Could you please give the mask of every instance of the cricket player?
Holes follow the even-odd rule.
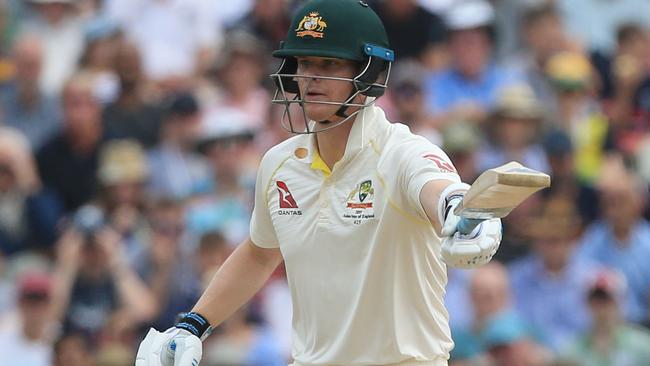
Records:
[[[293,357],[295,366],[372,365],[446,366],[453,345],[443,300],[447,279],[445,266],[472,267],[489,262],[501,241],[501,225],[498,219],[484,221],[466,236],[455,231],[460,218],[452,213],[467,188],[444,152],[424,138],[411,133],[405,125],[390,123],[374,102],[385,91],[393,57],[382,22],[366,3],[356,0],[311,0],[296,14],[286,40],[273,54],[285,61],[273,77],[279,89],[273,101],[288,106],[283,121],[296,135],[267,151],[259,167],[249,239],[241,244],[216,274],[195,307],[174,326],[163,333],[151,329],[139,347],[136,366],[197,366],[202,356],[201,340],[247,301],[262,287],[276,267],[284,260],[293,303]]]

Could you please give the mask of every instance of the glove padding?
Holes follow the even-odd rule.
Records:
[[[469,235],[464,235],[456,232],[451,236],[444,237],[442,244],[441,252],[444,262],[453,267],[464,268],[473,268],[488,263],[497,251],[501,242],[502,234],[501,222],[499,218],[484,221],[477,225]]]
[[[202,343],[200,339],[186,330],[173,327],[167,330],[163,333],[151,328],[140,345],[136,357],[135,366],[198,366],[202,356]]]
[[[441,232],[443,238],[441,252],[442,258],[444,262],[453,267],[464,268],[473,268],[488,263],[492,258],[498,249],[502,238],[502,229],[500,219],[494,219],[483,221],[474,228],[470,234],[465,235],[458,232],[458,225],[461,220],[460,217],[454,214],[454,210],[461,201],[460,197],[450,199],[446,208],[446,215]]]

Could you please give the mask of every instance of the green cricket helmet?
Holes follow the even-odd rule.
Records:
[[[299,104],[303,109],[304,117],[304,103],[341,105],[336,115],[346,119],[326,128],[332,128],[350,119],[362,109],[374,103],[375,98],[382,96],[386,88],[391,64],[394,60],[394,52],[390,48],[386,31],[379,17],[365,2],[356,0],[313,0],[306,3],[296,14],[289,29],[286,40],[282,42],[279,48],[273,52],[273,56],[284,59],[277,72],[271,75],[276,85],[277,89],[272,102],[286,106],[283,122],[284,127],[294,133],[311,133],[309,125],[305,121],[306,131],[294,129],[288,109],[293,104]],[[359,62],[359,74],[350,79],[321,76],[297,75],[297,60],[299,56],[329,57]],[[300,95],[297,78],[344,80],[351,82],[353,86],[352,93],[346,101],[304,101]],[[358,95],[374,97],[364,103],[352,103]],[[360,107],[359,111],[349,114],[345,113],[349,107]],[[287,115],[289,118],[288,125],[284,123]],[[290,97],[287,93],[295,95]]]

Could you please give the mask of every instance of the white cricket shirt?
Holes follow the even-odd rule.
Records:
[[[380,365],[411,361],[445,361],[452,347],[447,313],[443,301],[447,279],[445,265],[440,258],[440,242],[419,201],[420,189],[430,180],[443,179],[459,182],[460,178],[442,150],[424,138],[411,133],[405,125],[389,123],[380,107],[371,106],[359,113],[351,130],[344,157],[330,171],[319,157],[312,134],[295,136],[272,148],[265,154],[258,172],[254,212],[251,223],[251,239],[258,247],[281,248],[293,302],[293,357],[298,365]]]

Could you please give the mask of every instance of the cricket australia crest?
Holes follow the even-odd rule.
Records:
[[[359,224],[364,221],[375,217],[373,207],[374,189],[372,185],[372,180],[364,180],[356,186],[354,190],[348,195],[346,202],[346,208],[343,217],[346,219],[353,219],[355,224]]]
[[[298,37],[310,36],[316,38],[324,38],[324,31],[327,26],[327,24],[324,19],[320,16],[318,12],[310,12],[309,15],[303,17],[298,26],[295,30]]]

